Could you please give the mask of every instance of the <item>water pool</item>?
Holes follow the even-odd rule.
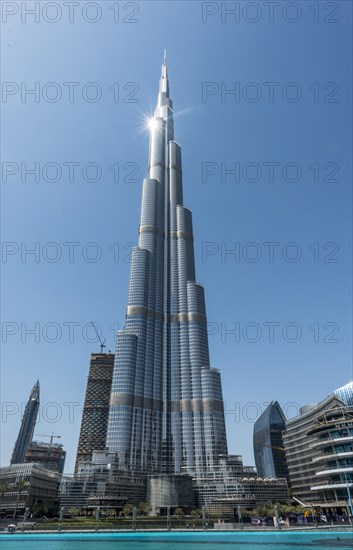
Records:
[[[132,550],[216,550],[237,548],[247,550],[264,550],[264,548],[278,550],[288,549],[299,550],[309,548],[314,548],[318,550],[326,550],[330,548],[353,548],[353,537],[352,532],[272,532],[263,533],[236,532],[223,533],[207,532],[209,533],[198,532],[192,533],[188,532],[114,533],[72,533],[50,534],[19,534],[11,535],[5,534],[0,536],[0,550]]]

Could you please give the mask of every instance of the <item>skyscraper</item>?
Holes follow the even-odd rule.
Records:
[[[88,462],[91,460],[93,451],[105,450],[109,409],[109,405],[114,361],[114,354],[91,354],[90,368],[87,383],[85,399],[83,410],[79,440],[76,460],[75,471],[77,471],[78,463]]]
[[[20,430],[14,447],[11,459],[10,464],[16,464],[24,462],[26,451],[29,444],[32,440],[39,408],[40,386],[38,380],[32,389],[22,418]]]
[[[142,187],[142,203],[138,245],[132,252],[130,278],[125,328],[117,333],[115,358],[107,435],[107,448],[119,457],[119,468],[132,471],[142,471],[152,474],[174,474],[187,473],[193,475],[210,470],[218,463],[218,454],[227,454],[227,447],[220,371],[210,367],[204,289],[195,279],[192,214],[183,204],[181,147],[174,139],[173,106],[170,96],[166,60],[164,56],[156,110],[149,122],[150,136],[148,171]]]
[[[277,401],[269,404],[265,410],[254,424],[253,440],[254,454],[257,472],[258,476],[264,478],[288,478],[288,471],[284,449],[282,433],[285,429],[285,416],[278,402]]]

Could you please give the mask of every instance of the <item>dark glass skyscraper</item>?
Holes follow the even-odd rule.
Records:
[[[22,418],[20,430],[15,444],[11,459],[10,464],[16,464],[24,462],[26,452],[29,444],[32,440],[36,422],[39,408],[40,388],[38,380],[32,389]]]
[[[278,401],[271,403],[265,410],[254,424],[253,442],[255,462],[258,476],[264,478],[283,478],[288,477],[288,471],[283,444],[283,438],[282,433],[285,429],[285,417]]]
[[[174,139],[173,106],[170,96],[166,62],[164,58],[159,88],[157,106],[150,122],[150,138],[148,172],[142,187],[142,203],[138,245],[132,252],[131,268],[125,328],[117,336],[107,438],[107,448],[118,455],[120,469],[169,474],[187,473],[195,475],[213,468],[218,462],[218,454],[227,454],[227,448],[220,371],[210,367],[204,289],[195,279],[192,214],[183,204],[181,147]]]

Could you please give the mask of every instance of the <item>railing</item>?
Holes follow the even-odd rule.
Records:
[[[346,473],[353,473],[353,464],[349,466],[342,466],[344,465],[338,466],[326,466],[326,468],[327,469],[316,472],[316,476],[329,475],[332,473],[341,473],[339,472]]]
[[[333,437],[321,439],[309,445],[309,448],[314,448],[319,446],[333,444],[337,442],[338,441],[342,441],[346,442],[353,441],[353,433],[352,435],[342,436]]]
[[[335,452],[325,453],[317,457],[315,457],[311,460],[314,462],[316,462],[324,460],[328,457],[336,456],[338,458],[348,456],[350,455],[353,456],[353,450],[349,450],[345,451],[341,451],[336,453]]]

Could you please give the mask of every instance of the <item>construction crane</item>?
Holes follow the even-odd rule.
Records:
[[[36,436],[50,438],[50,444],[52,444],[54,438],[60,439],[61,437],[61,435],[55,435],[53,431],[51,435],[45,434],[33,434]]]
[[[282,447],[281,447],[274,445],[266,445],[264,446],[270,447],[276,450],[278,450],[284,452],[285,452],[285,449]]]
[[[103,348],[107,347],[106,346],[105,344],[106,340],[105,338],[103,342],[98,332],[96,325],[91,321],[91,323],[93,327],[99,341],[100,342],[101,354],[103,354]]]
[[[262,441],[259,441],[257,445],[258,447],[260,446],[267,447],[284,452],[285,452],[285,449],[282,447],[274,445],[266,444]]]

